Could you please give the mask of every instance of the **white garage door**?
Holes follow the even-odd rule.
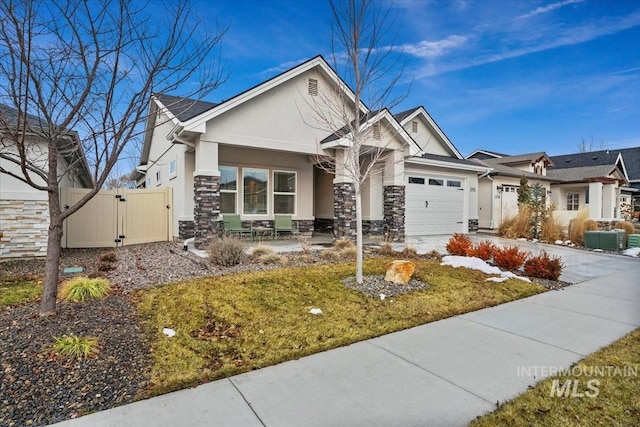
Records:
[[[464,225],[464,180],[460,178],[449,178],[408,173],[406,189],[405,234],[409,236],[463,233],[466,229]]]

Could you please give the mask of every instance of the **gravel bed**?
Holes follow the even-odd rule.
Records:
[[[385,275],[367,275],[363,277],[363,284],[358,284],[353,276],[342,280],[342,282],[347,288],[361,292],[369,296],[380,298],[380,295],[383,294],[387,297],[396,296],[418,290],[428,289],[429,285],[419,280],[413,278],[409,280],[408,284],[404,285],[400,284],[395,284],[384,280]]]
[[[130,402],[147,387],[149,367],[151,360],[150,347],[138,323],[133,305],[126,296],[116,293],[104,299],[80,304],[70,303],[59,303],[57,316],[40,318],[38,314],[38,302],[0,308],[0,426],[46,425],[92,412],[107,409]],[[91,336],[100,339],[100,349],[97,357],[76,361],[61,359],[53,355],[51,347],[53,338],[72,333],[83,336]]]

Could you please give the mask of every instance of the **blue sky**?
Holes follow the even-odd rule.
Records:
[[[398,33],[395,46],[401,48],[407,65],[398,92],[405,93],[411,84],[407,97],[393,112],[423,105],[464,156],[478,148],[514,154],[544,150],[551,155],[575,152],[583,139],[595,149],[640,146],[640,2],[635,0],[469,1],[460,0],[438,1],[395,1],[392,6],[397,15]],[[322,1],[203,1],[194,2],[195,11],[206,21],[232,25],[220,44],[229,72],[229,80],[206,99],[218,103],[318,54],[327,55],[330,25],[328,4]]]

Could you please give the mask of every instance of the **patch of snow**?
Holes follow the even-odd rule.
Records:
[[[564,241],[562,240],[556,240],[554,243],[557,245],[563,245],[564,243]]]
[[[571,245],[572,243],[572,241],[571,240],[568,240],[564,241],[564,244],[567,245]]]
[[[308,312],[311,314],[317,315],[318,314],[322,314],[322,310],[318,308],[313,308]]]
[[[527,282],[531,282],[528,278],[515,275],[514,273],[501,271],[498,267],[492,266],[488,264],[483,260],[476,257],[454,256],[444,256],[441,265],[448,265],[454,267],[454,268],[463,267],[480,271],[486,274],[500,275],[500,277],[513,278],[519,279]]]
[[[386,297],[386,295],[382,293],[379,295],[379,296],[381,300],[384,300]]]
[[[488,281],[499,283],[503,282],[510,279],[507,277],[492,277],[485,280]]]
[[[176,334],[175,330],[168,328],[164,327],[166,328],[163,328],[163,334],[164,334],[170,338],[176,335]]]
[[[633,248],[629,248],[624,251],[623,250],[623,255],[635,257],[639,257],[640,255],[640,247],[635,247]]]
[[[593,250],[595,252],[603,252],[603,250],[598,248]]]

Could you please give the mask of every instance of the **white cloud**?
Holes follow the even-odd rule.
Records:
[[[536,8],[532,11],[522,15],[515,18],[517,19],[524,19],[528,18],[545,13],[549,12],[567,5],[583,2],[585,0],[565,0],[559,2],[553,3],[546,6]]]
[[[444,39],[436,41],[429,41],[425,40],[414,44],[404,44],[399,47],[407,54],[422,58],[432,58],[444,55],[451,50],[459,48],[467,41],[467,36],[452,35]]]
[[[269,74],[277,74],[290,69],[310,59],[309,58],[299,59],[300,60],[288,61],[277,65],[277,66],[269,68],[264,70],[259,73],[260,75]]]

